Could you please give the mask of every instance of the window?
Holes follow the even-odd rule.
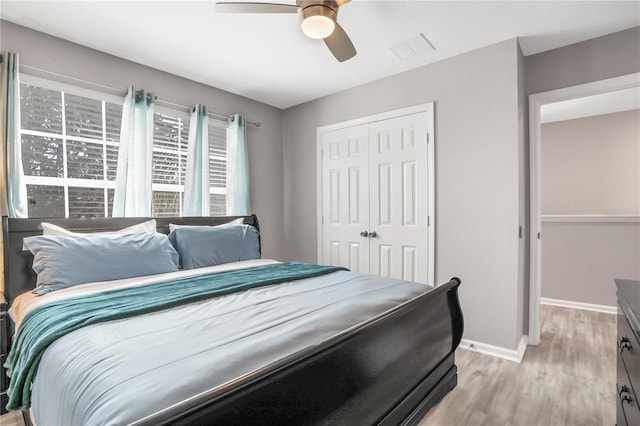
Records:
[[[210,216],[224,216],[226,213],[226,183],[227,161],[227,140],[226,123],[210,119],[209,122],[209,149],[210,203]]]
[[[114,193],[123,98],[77,88],[22,74],[21,95],[21,136],[23,163],[29,201],[28,212],[30,217],[105,217],[111,214]],[[188,113],[160,107],[156,107],[154,117],[153,178],[153,216],[181,216],[183,199],[189,128]],[[226,211],[226,128],[225,123],[210,119],[209,131],[210,147],[210,195],[211,215],[224,215]]]
[[[153,208],[154,216],[158,217],[182,215],[182,211],[187,155],[187,148],[189,132],[189,119],[187,114],[156,107],[154,115],[153,190]],[[209,126],[210,212],[212,216],[226,215],[226,150],[227,144],[225,123],[209,119]]]
[[[122,99],[106,96],[99,98],[81,90],[67,91],[66,87],[53,88],[45,81],[28,76],[22,77],[21,92],[21,129],[22,157],[29,202],[28,209],[29,217],[90,217],[107,216],[111,210],[114,189],[122,106]]]
[[[182,212],[182,203],[183,199],[189,129],[189,122],[187,114],[182,114],[155,112],[154,117],[153,175],[153,215],[158,217],[171,216],[180,216]]]

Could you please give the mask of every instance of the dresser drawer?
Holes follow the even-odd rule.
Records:
[[[617,390],[617,422],[618,426],[625,425],[640,425],[640,407],[628,376],[623,357],[618,349],[617,364]]]
[[[6,375],[6,369],[4,368],[4,364],[6,361],[7,355],[3,354],[1,355],[0,356],[0,391],[4,392],[5,391],[7,390],[8,386],[8,379]]]
[[[624,411],[622,405],[622,403],[618,400],[617,399],[616,406],[616,426],[628,426],[624,415]]]
[[[621,355],[631,384],[636,395],[640,395],[640,343],[637,341],[629,323],[623,313],[619,311],[617,320],[618,338],[617,342],[618,346],[618,351]]]
[[[3,312],[0,316],[0,392],[5,392],[8,386],[8,379],[6,376],[6,369],[4,368],[4,364],[8,355],[8,320],[6,314]]]
[[[8,350],[9,331],[7,314],[1,312],[0,317],[0,354],[7,354]]]
[[[6,304],[2,303],[0,307],[1,310],[0,315],[0,414],[6,414],[6,405],[8,402],[8,397],[6,392],[9,383],[4,366],[4,364],[8,355],[8,347],[9,335],[8,318],[5,311],[6,307]]]
[[[640,425],[640,408],[636,399],[628,383],[624,384],[619,383],[617,387],[617,393],[618,399],[617,403],[619,406],[618,410],[622,409],[624,416],[627,425]]]
[[[8,403],[8,395],[4,392],[0,392],[0,416],[1,414],[5,414],[7,413],[6,406]]]

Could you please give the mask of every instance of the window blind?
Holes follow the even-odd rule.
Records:
[[[213,124],[209,124],[209,148],[210,200],[210,214],[213,216],[221,216],[226,214],[226,183],[227,161],[227,139],[226,126],[218,123]]]
[[[189,127],[188,120],[183,118],[161,113],[154,113],[154,136],[153,159],[153,182],[155,187],[153,193],[153,214],[158,217],[175,216],[180,216],[182,212],[182,201],[184,190],[184,185]]]
[[[105,217],[108,213],[107,191],[114,186],[107,177],[115,178],[117,143],[113,141],[114,137],[119,139],[120,115],[121,106],[98,99],[94,99],[32,84],[21,83],[21,147],[29,200],[29,217]],[[111,132],[111,140],[107,140],[107,127]],[[110,120],[107,126],[107,110]],[[118,136],[113,135],[117,127]]]

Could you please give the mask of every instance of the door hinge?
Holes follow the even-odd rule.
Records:
[[[430,216],[428,216],[427,226],[430,227]]]

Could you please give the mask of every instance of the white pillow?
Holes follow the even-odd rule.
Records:
[[[78,236],[96,234],[130,234],[135,233],[156,232],[156,219],[151,219],[151,220],[134,225],[115,231],[88,233],[78,233],[70,231],[59,226],[44,222],[41,223],[43,231],[43,235],[52,236]]]
[[[239,225],[244,224],[244,220],[243,218],[239,218],[234,220],[233,221],[218,225],[214,225],[216,226],[235,225]],[[199,226],[197,225],[187,225],[169,224],[169,228],[170,232],[172,232],[176,229],[184,227],[195,226]]]

